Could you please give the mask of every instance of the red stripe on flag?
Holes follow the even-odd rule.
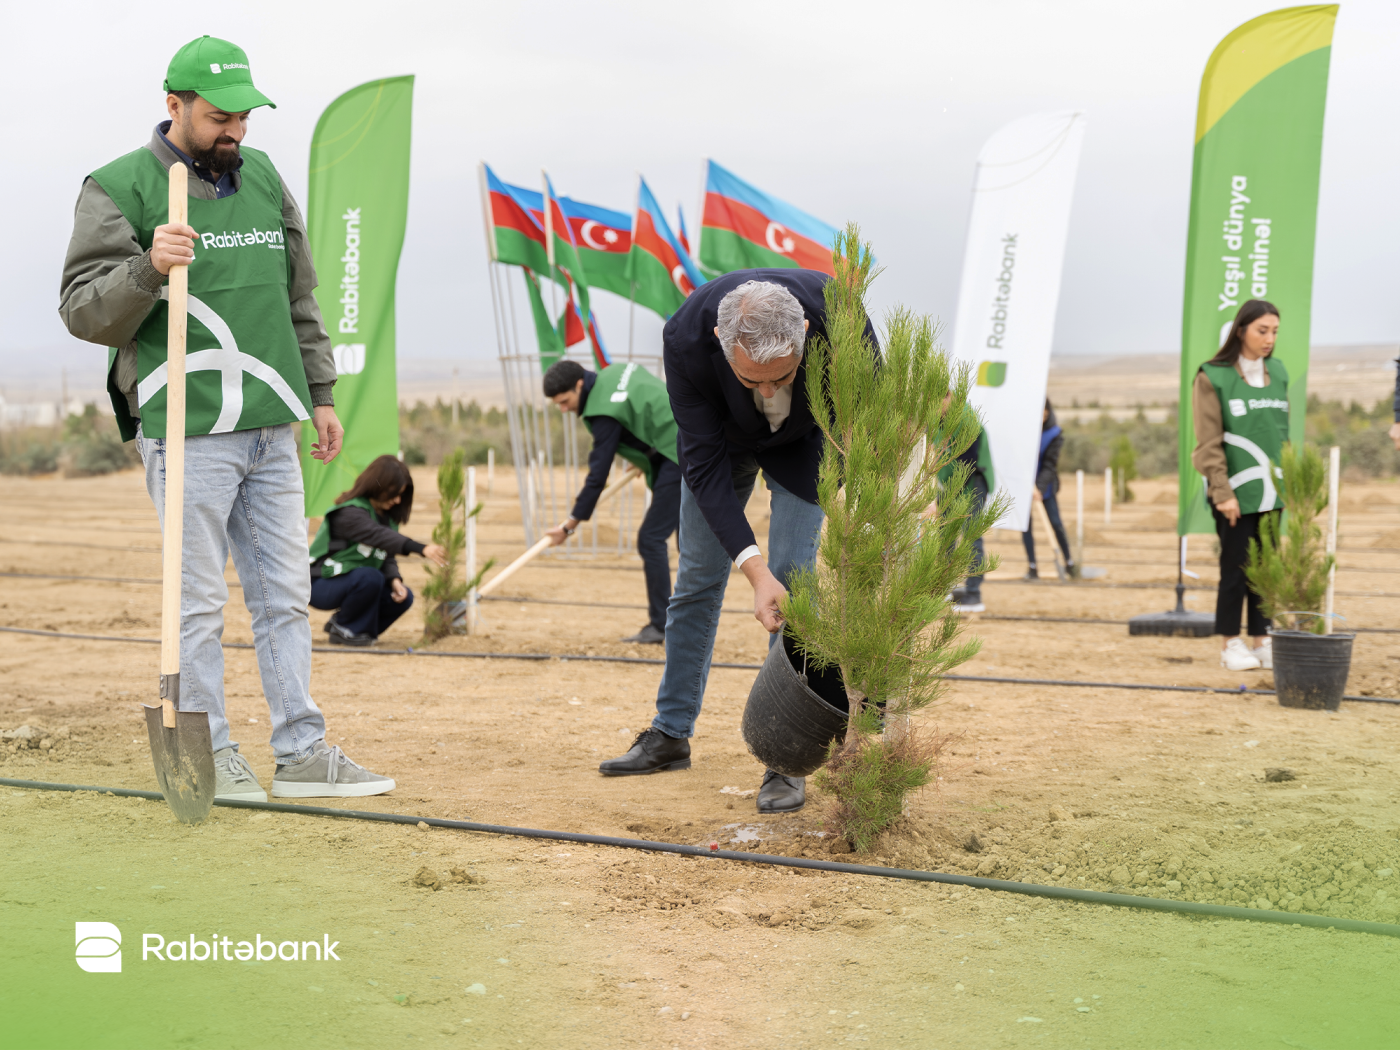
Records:
[[[496,226],[500,228],[512,229],[522,233],[539,244],[545,245],[544,232],[532,222],[527,212],[509,196],[494,191],[490,194],[492,216]]]
[[[651,214],[644,209],[637,212],[635,242],[638,247],[657,258],[670,274],[673,282],[683,295],[687,296],[694,291],[694,286],[686,272],[679,257],[669,242],[657,232]]]
[[[770,251],[791,259],[800,267],[833,274],[831,249],[786,228],[751,206],[710,191],[706,196],[702,226],[728,230]]]

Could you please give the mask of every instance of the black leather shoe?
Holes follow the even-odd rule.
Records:
[[[690,750],[688,739],[671,737],[654,727],[640,733],[627,753],[617,758],[600,763],[599,772],[606,776],[620,776],[650,774],[663,771],[689,769],[691,765]]]
[[[323,626],[323,630],[327,632],[331,632],[333,627],[336,623],[336,614],[334,611]]]
[[[794,812],[801,809],[805,804],[805,778],[791,777],[783,775],[772,769],[767,769],[757,796],[757,808],[759,813],[777,813]]]
[[[377,640],[376,636],[351,632],[338,623],[329,623],[327,626],[330,644],[354,647],[368,647],[373,645]]]
[[[652,624],[648,624],[635,635],[619,639],[624,643],[664,645],[665,637],[664,630],[659,629]]]

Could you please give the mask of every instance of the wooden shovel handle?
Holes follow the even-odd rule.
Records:
[[[478,589],[478,597],[484,597],[496,589],[508,578],[551,545],[550,537],[544,536],[524,553],[503,569],[489,581]],[[642,473],[639,467],[632,466],[617,480],[607,487],[599,497],[596,506],[614,495]]]
[[[165,463],[161,633],[161,675],[178,675],[180,668],[181,597],[186,401],[185,369],[187,324],[188,267],[180,264],[172,267],[169,274],[167,355]],[[178,162],[169,168],[169,224],[184,225],[188,222],[188,172],[186,166]],[[168,695],[163,701],[163,723],[168,729],[175,726],[174,707]]]

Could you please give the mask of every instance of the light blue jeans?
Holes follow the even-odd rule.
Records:
[[[325,734],[324,717],[310,696],[311,633],[308,615],[310,580],[302,479],[292,425],[185,438],[179,707],[183,710],[208,712],[213,749],[236,748],[225,713],[223,634],[223,610],[229,597],[223,569],[231,552],[251,617],[257,660],[270,715],[272,748],[279,764],[300,761]],[[147,487],[164,529],[165,440],[145,438],[138,429],[137,446],[145,467]]]
[[[679,563],[675,587],[668,608],[665,635],[665,665],[656,700],[657,714],[651,725],[672,737],[691,737],[700,712],[711,663],[721,608],[733,562],[708,525],[690,489],[682,483],[679,532]],[[774,575],[785,584],[791,571],[814,566],[824,514],[820,507],[802,500],[768,478],[771,501],[767,562]],[[743,506],[752,494],[758,468],[751,460],[748,466],[736,466],[733,476],[735,493]],[[770,637],[770,645],[780,637],[776,633]]]

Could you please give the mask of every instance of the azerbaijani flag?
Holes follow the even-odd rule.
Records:
[[[685,222],[683,208],[679,203],[677,207],[678,215],[678,225],[677,234],[679,242],[682,248],[687,255],[691,255],[692,253]]]
[[[523,271],[530,300],[532,316],[535,325],[541,370],[545,371],[553,364],[565,356],[566,348],[559,332],[552,323],[548,309],[544,303],[537,276],[530,268],[524,266]]]
[[[567,304],[557,330],[567,354],[587,339],[590,344],[593,357],[599,369],[605,368],[612,363],[601,338],[595,313],[590,310],[588,326],[583,323],[577,306],[571,297]]]
[[[549,251],[547,247],[540,194],[534,193],[532,202],[528,191],[508,185],[499,179],[484,161],[479,167],[486,237],[491,261],[524,266],[542,274],[550,271]]]
[[[592,343],[594,358],[600,370],[610,365],[612,360],[603,342],[595,313],[590,310],[589,321],[587,330]]]
[[[705,196],[698,249],[699,264],[707,272],[717,274],[748,268],[773,267],[805,268],[834,274],[831,253],[838,233],[837,229],[757,189],[714,162],[707,159]]]
[[[669,318],[695,288],[705,281],[696,264],[684,250],[670,229],[663,212],[643,178],[639,177],[629,275],[635,286],[635,302]]]
[[[572,301],[576,287],[580,316],[592,314],[589,299],[589,280],[578,255],[571,226],[564,216],[550,179],[546,173],[543,178],[546,199],[545,230],[550,264],[557,279],[560,275]]]
[[[561,195],[558,204],[569,226],[575,250],[591,288],[601,288],[625,297],[630,295],[628,261],[632,240],[632,219],[625,213],[577,201]]]

